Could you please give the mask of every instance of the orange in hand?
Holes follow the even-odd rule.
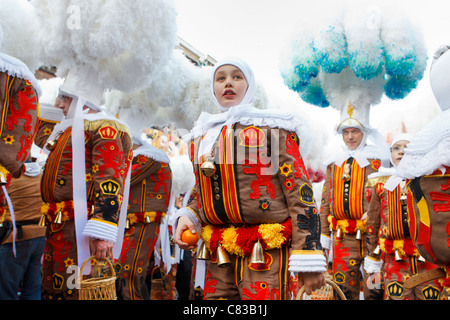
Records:
[[[187,229],[182,233],[181,240],[184,242],[188,244],[193,246],[196,245],[199,239],[199,237],[197,233],[193,233],[188,229]]]

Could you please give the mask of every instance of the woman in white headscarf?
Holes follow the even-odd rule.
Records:
[[[205,299],[289,299],[292,293],[289,289],[290,271],[299,274],[299,286],[305,285],[307,293],[322,286],[324,282],[325,260],[319,241],[319,222],[310,181],[300,153],[300,136],[305,127],[291,114],[276,110],[260,110],[251,105],[257,89],[252,69],[241,59],[231,57],[218,62],[213,70],[211,87],[214,101],[222,112],[217,114],[202,113],[189,136],[191,156],[197,181],[194,191],[195,196],[186,207],[179,210],[175,240],[182,249],[192,249],[196,246],[182,242],[182,233],[187,229],[200,235],[199,254],[206,252],[211,260],[207,267],[204,287]],[[201,270],[197,268],[197,280]]]

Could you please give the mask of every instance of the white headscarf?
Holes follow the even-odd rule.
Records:
[[[221,111],[226,112],[231,108],[226,108],[220,105],[215,95],[214,90],[214,82],[215,74],[218,68],[225,65],[232,65],[240,69],[243,73],[247,82],[248,86],[246,93],[243,99],[238,106],[245,105],[251,105],[254,98],[256,94],[256,82],[254,78],[254,74],[252,70],[247,63],[243,60],[239,58],[235,57],[227,57],[217,62],[214,67],[212,73],[211,89],[213,100],[216,105]]]
[[[246,62],[239,58],[235,57],[229,57],[218,61],[212,71],[211,80],[211,92],[213,100],[216,105],[222,112],[221,114],[212,117],[208,115],[208,120],[201,124],[206,128],[208,128],[206,133],[199,146],[199,157],[210,153],[213,145],[223,126],[228,122],[234,119],[233,115],[243,109],[253,108],[252,102],[256,93],[256,84],[252,70]],[[248,85],[248,87],[243,99],[238,105],[227,108],[220,105],[214,93],[214,80],[217,69],[225,65],[232,65],[240,69],[244,75]],[[199,117],[200,121],[204,115],[204,114]],[[210,124],[206,122],[211,121]]]
[[[402,141],[411,141],[412,136],[409,134],[404,133],[395,137],[392,141],[390,145],[390,148],[392,148],[397,142]],[[392,153],[390,159],[393,166],[396,167],[392,159]]]

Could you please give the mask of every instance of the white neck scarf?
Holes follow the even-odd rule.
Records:
[[[389,147],[385,141],[384,138],[377,130],[369,128],[364,134],[364,137],[360,145],[357,149],[353,150],[348,149],[342,139],[341,147],[337,150],[333,147],[328,159],[324,163],[326,166],[333,163],[340,167],[348,158],[352,157],[355,159],[360,167],[365,167],[370,164],[369,159],[378,159],[381,161],[381,165],[388,168],[390,164],[390,156]]]

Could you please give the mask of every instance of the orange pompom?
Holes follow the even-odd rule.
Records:
[[[182,241],[188,244],[193,246],[196,245],[199,239],[199,237],[197,233],[193,233],[188,229],[186,229],[182,234]]]

